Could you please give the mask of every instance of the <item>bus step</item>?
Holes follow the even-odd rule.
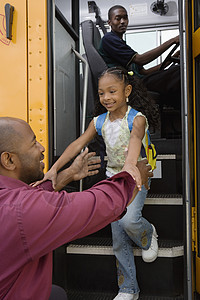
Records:
[[[54,265],[54,274],[58,274],[54,277],[54,283],[62,286],[68,291],[81,291],[85,292],[92,291],[104,291],[104,293],[113,293],[117,294],[118,289],[117,280],[116,260],[112,250],[112,239],[88,238],[84,238],[82,239],[71,243],[61,249],[57,249],[54,253],[54,257],[56,262]],[[153,263],[146,263],[142,260],[140,248],[134,248],[135,261],[137,270],[137,278],[142,294],[146,296],[150,295],[163,297],[176,297],[183,294],[184,252],[183,242],[179,241],[169,241],[159,240],[159,250],[158,257]],[[71,299],[101,299],[99,298],[68,298]],[[63,272],[57,273],[56,270],[63,270]],[[100,298],[104,299],[108,298]]]
[[[72,242],[66,248],[66,253],[70,254],[97,255],[115,255],[113,254],[112,245],[112,239],[110,238],[99,238],[88,237]],[[184,255],[184,250],[183,243],[184,242],[180,241],[158,240],[159,248],[158,257],[170,257],[170,258],[182,256]],[[141,249],[137,247],[134,247],[134,255],[137,256],[141,256]]]
[[[113,299],[116,295],[117,294],[111,293],[92,292],[83,292],[73,291],[69,291],[67,292],[68,300],[113,300]],[[166,297],[158,296],[160,297],[154,296],[146,296],[141,295],[139,299],[142,300],[182,300],[184,299],[183,296],[171,297]]]
[[[183,198],[181,194],[151,194],[149,192],[145,201],[145,205],[178,205],[182,206],[183,202]]]
[[[72,291],[68,291],[67,294],[68,300],[110,300],[114,298],[115,296],[115,294],[108,293],[92,292],[86,292]]]
[[[117,276],[116,261],[114,256],[106,255],[90,255],[78,254],[80,255],[69,254],[66,258],[65,262],[66,266],[66,270],[65,277],[62,284],[66,284],[66,290],[97,291],[101,291],[103,290],[108,293],[113,293],[117,294],[118,289],[117,280]],[[183,275],[184,271],[183,262],[183,256],[167,257],[158,257],[153,263],[145,263],[140,256],[135,256],[135,261],[137,272],[137,278],[140,289],[145,296],[151,295],[152,296],[166,297],[175,297],[182,295],[184,290],[183,283]]]
[[[183,296],[173,297],[164,297],[158,296],[160,297],[154,296],[143,296],[141,295],[139,299],[142,300],[183,300],[184,298]]]

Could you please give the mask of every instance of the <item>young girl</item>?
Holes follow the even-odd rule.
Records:
[[[51,179],[55,187],[58,170],[62,167],[82,150],[84,146],[94,138],[97,133],[102,134],[106,147],[106,151],[108,159],[106,171],[107,178],[121,171],[125,161],[131,161],[135,163],[135,178],[140,190],[134,201],[130,204],[124,217],[120,220],[112,223],[113,250],[118,262],[117,266],[118,270],[118,282],[120,290],[115,299],[138,299],[139,295],[139,288],[137,283],[135,266],[133,252],[133,242],[143,249],[142,256],[145,261],[150,262],[156,259],[158,251],[157,236],[155,228],[147,220],[142,217],[142,211],[147,192],[144,186],[140,187],[141,181],[140,174],[136,166],[138,159],[141,159],[140,153],[142,144],[145,146],[145,134],[148,128],[148,123],[154,127],[158,122],[158,112],[156,106],[147,98],[146,93],[141,87],[138,81],[125,70],[121,68],[116,67],[107,69],[100,77],[98,90],[99,100],[96,106],[95,117],[90,123],[86,131],[76,140],[69,145],[61,156],[46,174],[44,180]],[[137,110],[131,125],[132,128],[131,133],[128,123],[128,118],[131,108]],[[98,115],[107,112],[103,120],[100,129]],[[125,158],[125,152],[127,152],[127,156]]]

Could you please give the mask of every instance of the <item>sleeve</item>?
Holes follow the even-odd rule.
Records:
[[[144,117],[146,122],[145,127],[145,133],[147,131],[149,127],[148,122],[148,121],[145,115],[140,112],[138,112],[135,117],[139,116],[143,116]]]
[[[127,45],[125,41],[121,39],[116,35],[112,34],[113,35],[108,35],[108,34],[104,36],[102,40],[102,47],[104,52],[110,57],[124,67],[127,67],[131,61],[134,56],[135,56],[137,52],[133,50],[130,46]]]
[[[98,116],[93,118],[94,126],[97,133],[96,124]]]
[[[26,193],[21,203],[22,210],[21,215],[21,230],[24,241],[23,243],[27,245],[30,258],[34,259],[46,254],[60,246],[68,242],[90,234],[99,230],[118,218],[124,211],[132,196],[133,190],[135,186],[135,182],[128,172],[122,172],[108,179],[100,182],[88,190],[81,192],[67,193],[66,191],[58,192],[51,192],[40,189],[29,189],[28,194]]]

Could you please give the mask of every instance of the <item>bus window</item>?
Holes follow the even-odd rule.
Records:
[[[153,30],[148,30],[144,29],[139,31],[138,30],[134,31],[131,30],[126,32],[125,37],[127,44],[131,46],[131,48],[132,48],[139,53],[143,53],[156,47],[173,37],[177,36],[179,34],[179,30],[178,28],[172,29],[162,28],[151,31]],[[155,66],[163,61],[169,53],[171,49],[171,48],[166,51],[158,58],[145,66],[147,69],[151,67]]]
[[[160,38],[161,44],[173,37],[177,36],[178,34],[179,36],[179,29],[168,29],[161,31],[161,40]],[[163,61],[166,57],[170,51],[172,49],[170,48],[161,55],[161,61]],[[179,49],[178,47],[177,51]]]
[[[132,48],[139,53],[143,53],[154,48],[158,46],[158,39],[159,33],[156,29],[156,31],[146,31],[140,32],[142,31],[136,32],[127,32],[126,35],[125,34],[127,44]],[[147,69],[148,68],[152,67],[158,64],[158,59],[157,59],[152,62],[146,65]]]
[[[63,15],[70,24],[72,24],[72,5],[71,1],[55,0],[55,4],[60,11],[61,11]]]

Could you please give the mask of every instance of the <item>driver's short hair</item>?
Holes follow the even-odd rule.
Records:
[[[127,13],[127,11],[123,6],[119,5],[114,5],[116,6],[113,6],[109,9],[108,14],[108,20],[110,20],[114,10],[119,9],[124,9]]]

